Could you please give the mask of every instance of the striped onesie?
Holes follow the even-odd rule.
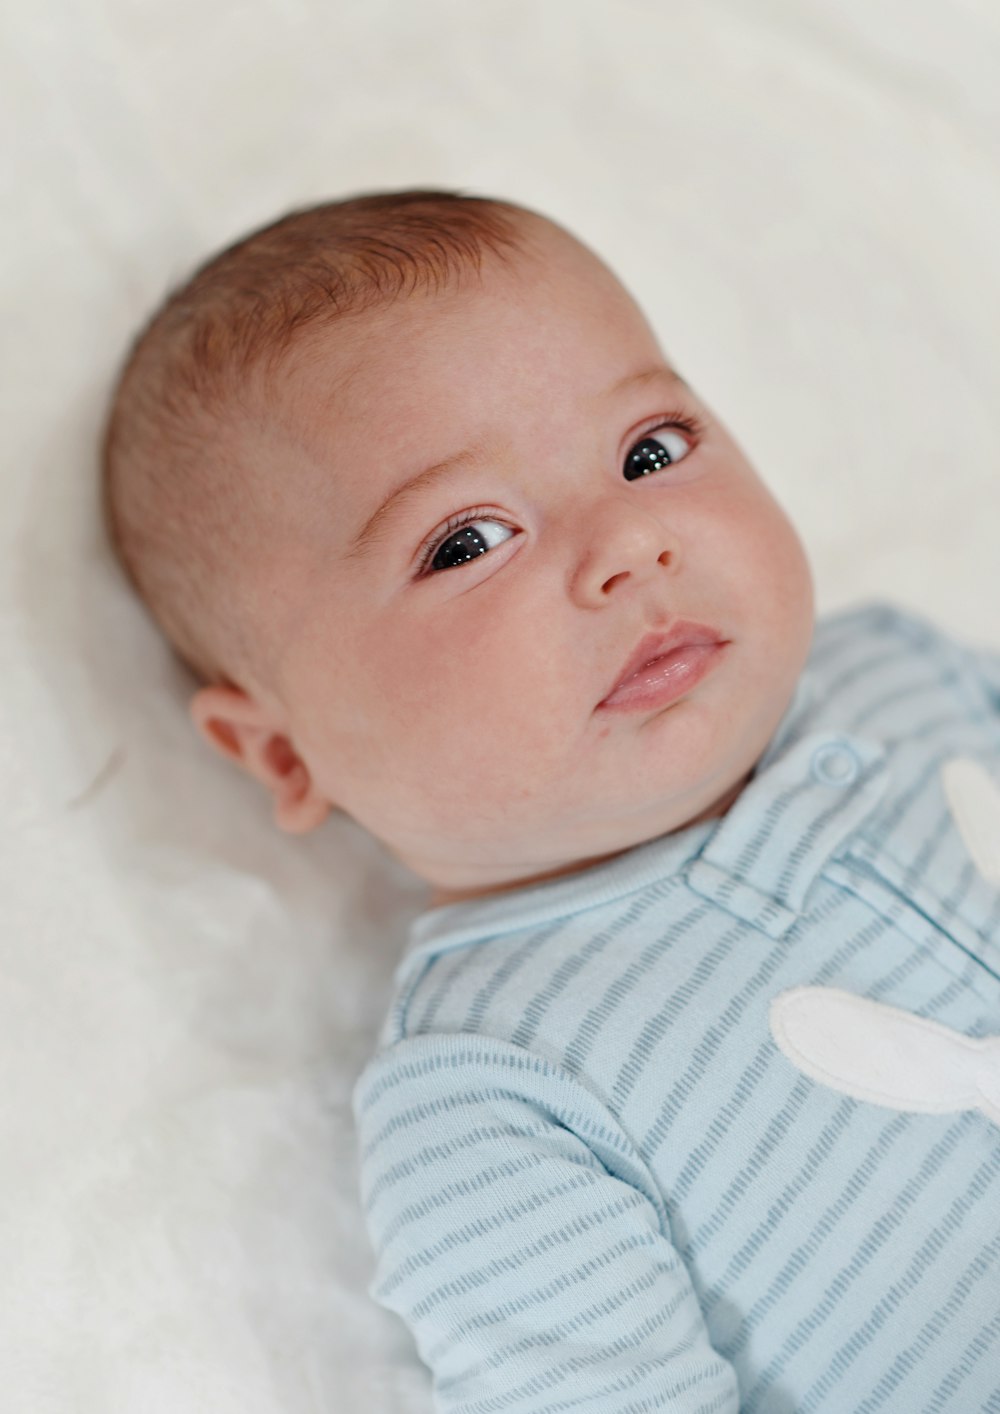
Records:
[[[451,1414],[636,1414],[663,1409],[679,1414],[850,1414],[1000,1411],[1000,1041],[1000,938],[1000,654],[957,643],[925,619],[882,602],[821,618],[795,695],[747,785],[727,814],[653,839],[577,874],[423,912],[413,926],[377,1050],[355,1085],[362,1201],[377,1264],[368,1293],[405,1321],[433,1378],[436,1409]]]

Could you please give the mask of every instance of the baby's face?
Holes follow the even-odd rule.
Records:
[[[309,773],[312,793],[341,806],[437,890],[435,903],[573,870],[728,807],[762,753],[792,696],[813,635],[813,586],[805,554],[791,523],[718,420],[669,367],[639,309],[602,263],[565,233],[538,221],[529,253],[506,267],[487,257],[481,282],[417,296],[324,332],[287,389],[299,443],[283,469],[272,560],[262,566],[284,648],[267,710]],[[643,637],[682,619],[710,626],[726,646],[702,655],[709,671],[668,705],[601,706]]]

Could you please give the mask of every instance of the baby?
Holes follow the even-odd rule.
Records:
[[[811,571],[795,529],[724,426],[666,358],[636,302],[595,254],[557,224],[514,203],[420,190],[364,196],[293,213],[220,253],[168,299],[132,347],[110,412],[103,461],[107,526],[126,572],[199,686],[190,713],[204,739],[262,782],[282,830],[301,834],[343,809],[432,889],[395,974],[397,988],[377,1050],[355,1087],[363,1204],[377,1262],[370,1294],[406,1321],[447,1414],[759,1411],[774,1414],[1000,1410],[1000,1057],[1000,655],[956,642],[922,618],[878,602],[815,621]]]

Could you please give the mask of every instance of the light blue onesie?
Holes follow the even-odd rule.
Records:
[[[375,1055],[354,1089],[364,1211],[377,1262],[369,1294],[405,1321],[434,1377],[436,1408],[449,1414],[643,1414],[647,1411],[762,1414],[1000,1413],[1000,1110],[983,1109],[977,1084],[997,1085],[997,1051],[957,1039],[1000,1036],[1000,885],[983,861],[999,857],[1000,719],[1000,654],[961,645],[922,618],[880,602],[821,619],[796,694],[751,779],[728,814],[655,839],[575,875],[422,913],[396,973],[398,988]],[[799,1060],[776,1040],[776,1010],[787,993],[818,1006],[799,1017]]]

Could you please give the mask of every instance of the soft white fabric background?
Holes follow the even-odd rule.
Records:
[[[308,1414],[331,1410],[427,1411],[427,1379],[405,1331],[364,1294],[371,1262],[356,1203],[349,1092],[381,1017],[391,968],[420,888],[345,820],[298,841],[274,830],[262,792],[197,741],[184,711],[190,687],[113,566],[96,517],[95,443],[112,375],[130,335],[165,290],[213,249],[293,206],[359,190],[432,183],[512,196],[561,218],[607,258],[645,303],[672,359],[743,443],[799,526],[814,562],[821,611],[875,595],[899,599],[973,641],[1000,645],[1000,280],[1000,14],[994,0],[613,0],[322,3],[318,0],[54,0],[8,7],[0,68],[2,129],[3,459],[0,565],[0,1396],[4,1410],[67,1414]]]

